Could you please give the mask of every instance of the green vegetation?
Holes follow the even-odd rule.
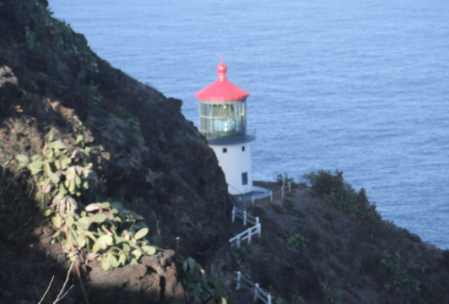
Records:
[[[292,247],[296,249],[300,250],[304,249],[309,241],[309,240],[300,233],[294,231],[290,229],[285,229],[283,232],[283,236],[287,243]]]
[[[15,157],[19,162],[19,168],[25,165],[32,174],[37,190],[35,200],[46,216],[51,216],[51,225],[56,231],[52,236],[63,243],[64,249],[68,252],[69,258],[73,261],[75,252],[85,249],[87,254],[87,258],[100,260],[102,268],[107,270],[111,267],[118,267],[127,264],[136,265],[141,256],[156,254],[156,248],[149,245],[149,241],[144,237],[150,232],[143,217],[127,209],[119,202],[103,202],[88,204],[82,212],[77,211],[84,205],[74,199],[73,195],[79,198],[90,196],[86,193],[92,185],[96,183],[96,179],[91,169],[91,164],[86,164],[89,153],[89,148],[81,148],[83,138],[80,134],[76,139],[77,146],[70,154],[65,144],[60,140],[55,140],[54,132],[50,131],[45,137],[45,143],[41,153],[31,157],[31,163],[27,156],[20,154]]]
[[[343,180],[343,172],[336,170],[334,174],[329,171],[322,170],[317,172],[313,172],[304,176],[305,179],[311,184],[312,188],[322,196],[325,203],[330,206],[338,209],[349,216],[353,219],[360,219],[381,220],[381,215],[377,212],[375,204],[370,204],[363,188],[357,193],[350,185]]]
[[[322,292],[328,303],[333,304],[340,304],[342,303],[341,298],[341,296],[333,291],[331,287],[328,284],[327,278],[324,282],[320,281]]]
[[[183,283],[187,293],[187,299],[189,303],[196,304],[226,304],[227,302],[224,296],[224,287],[223,283],[219,280],[212,281],[204,278],[205,271],[198,265],[194,259],[190,258],[183,263],[182,270],[182,275]]]
[[[70,25],[52,18],[53,13],[47,9],[44,5],[35,0],[26,0],[21,4],[27,13],[31,18],[33,22],[31,26],[25,28],[25,38],[29,48],[45,54],[42,44],[37,41],[39,41],[51,43],[54,46],[65,55],[72,56],[78,60],[85,62],[88,69],[93,72],[97,72],[97,63],[92,51],[90,49],[82,40],[81,36],[76,34],[71,28]]]
[[[230,251],[231,255],[236,263],[237,265],[237,270],[241,272],[242,276],[246,278],[251,278],[251,273],[249,268],[242,259],[247,255],[247,251],[245,247],[231,247]]]
[[[380,262],[380,272],[385,278],[384,288],[389,291],[393,287],[400,287],[402,286],[410,288],[417,294],[419,294],[421,290],[419,281],[413,276],[407,273],[407,268],[405,264],[402,260],[399,252],[391,253],[387,250],[384,250],[382,254],[382,258]]]

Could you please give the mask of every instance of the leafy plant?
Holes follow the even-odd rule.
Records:
[[[381,220],[381,216],[376,209],[376,205],[369,202],[366,195],[365,189],[362,188],[358,193],[347,183],[343,179],[343,172],[336,170],[334,175],[329,171],[320,170],[317,173],[313,172],[304,176],[304,178],[308,180],[314,190],[315,190],[322,196],[325,203],[330,206],[338,209],[349,216],[353,219],[362,219]]]
[[[69,155],[67,151],[67,147],[59,140],[54,140],[54,132],[50,131],[45,137],[45,142],[41,154],[37,154],[31,157],[31,162],[27,156],[19,154],[15,156],[21,166],[27,166],[32,175],[38,190],[35,196],[35,200],[44,211],[52,198],[54,204],[60,201],[68,194],[80,196],[82,189],[89,189],[89,183],[88,178],[91,174],[91,164],[85,164],[89,151],[88,146],[84,149],[78,147]],[[78,144],[83,141],[83,137],[79,135],[76,140]]]
[[[380,272],[386,277],[386,281],[384,284],[384,288],[389,291],[392,287],[396,287],[403,286],[411,288],[417,294],[421,292],[420,283],[413,275],[408,274],[406,265],[402,260],[399,252],[391,253],[386,249],[382,254],[382,258],[380,261]]]
[[[327,278],[324,282],[322,281],[320,281],[321,289],[322,287],[322,292],[328,303],[333,304],[340,304],[342,303],[341,298],[341,296],[333,291],[331,287],[328,284]]]
[[[243,257],[246,256],[247,252],[245,247],[231,247],[230,251],[231,255],[236,263],[238,267],[237,267],[239,272],[240,271],[242,275],[243,276],[247,278],[251,278],[251,273],[249,268],[243,260]]]
[[[290,246],[299,250],[301,250],[306,247],[309,240],[301,234],[290,229],[285,229],[283,232],[283,236],[286,241]]]
[[[185,288],[188,296],[189,303],[196,304],[226,304],[227,302],[224,296],[224,287],[223,283],[219,280],[212,281],[205,279],[204,275],[205,271],[199,266],[193,258],[189,258],[183,263],[182,270],[182,277]]]
[[[32,19],[33,23],[31,27],[27,27],[26,30],[25,37],[28,45],[31,49],[35,49],[39,51],[43,51],[40,43],[36,42],[37,40],[42,41],[46,39],[54,45],[60,51],[65,55],[74,56],[80,60],[85,62],[88,69],[93,72],[97,72],[97,65],[95,57],[89,47],[82,42],[80,37],[71,29],[70,24],[52,18],[53,13],[41,3],[35,0],[25,0],[22,4],[28,15]]]
[[[120,202],[98,202],[89,204],[79,213],[79,204],[72,196],[81,197],[83,191],[88,190],[96,180],[91,169],[91,164],[86,164],[89,153],[89,148],[76,147],[70,154],[64,143],[56,139],[52,131],[45,136],[45,143],[41,153],[31,157],[31,163],[27,156],[23,155],[15,156],[21,166],[27,166],[32,175],[38,189],[35,198],[46,216],[51,216],[51,225],[56,231],[53,236],[60,241],[72,260],[76,251],[85,250],[88,260],[99,259],[104,270],[108,270],[111,266],[118,267],[127,264],[136,264],[141,256],[156,254],[156,248],[149,245],[149,241],[144,237],[150,232],[143,217],[130,210],[126,209]],[[83,138],[80,134],[76,139],[77,146],[82,144]]]

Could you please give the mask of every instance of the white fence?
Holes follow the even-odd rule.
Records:
[[[242,287],[243,287],[250,291],[254,293],[254,303],[258,298],[262,301],[267,304],[272,304],[271,299],[271,294],[267,293],[266,293],[260,288],[258,283],[254,283],[247,279],[240,274],[242,273],[238,271],[234,273],[236,274],[236,276],[235,280],[237,281],[236,290],[238,290]]]
[[[255,217],[248,215],[246,211],[242,211],[234,207],[232,213],[232,222],[235,222],[235,217],[243,219],[244,227],[249,223],[254,225],[254,226],[237,235],[229,240],[231,246],[235,246],[240,247],[241,241],[248,240],[248,244],[252,243],[251,242],[252,236],[257,234],[260,239],[261,235],[261,225],[259,221],[259,217]]]

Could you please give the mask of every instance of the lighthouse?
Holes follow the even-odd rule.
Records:
[[[242,195],[253,192],[253,187],[251,167],[251,148],[250,143],[255,140],[255,134],[251,132],[247,129],[246,102],[249,92],[244,90],[227,80],[226,74],[227,68],[221,59],[221,63],[217,67],[218,77],[215,81],[196,93],[195,95],[199,100],[199,123],[200,131],[206,138],[210,147],[214,150],[219,163],[225,175],[226,181],[228,185],[228,192],[233,195]]]

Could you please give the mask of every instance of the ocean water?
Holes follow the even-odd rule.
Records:
[[[167,96],[183,100],[182,111],[186,118],[198,125],[198,103],[193,94],[216,79],[216,69],[221,53],[228,68],[228,79],[251,93],[248,99],[248,127],[257,130],[257,139],[253,144],[253,174],[256,180],[273,180],[276,173],[285,173],[298,179],[304,174],[318,169],[343,170],[345,179],[357,189],[364,186],[371,202],[375,202],[383,217],[421,236],[424,241],[445,249],[449,247],[449,2],[444,0],[355,0],[278,0],[210,0],[184,1],[50,0],[50,6],[56,17],[70,23],[75,31],[85,34],[92,49],[100,56],[133,77],[156,88]]]

